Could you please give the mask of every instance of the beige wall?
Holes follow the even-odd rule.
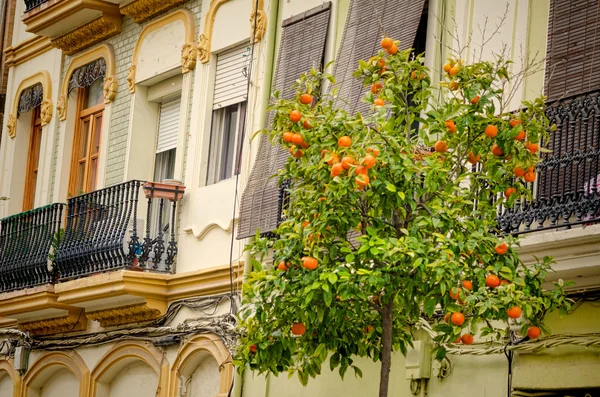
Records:
[[[13,385],[12,380],[9,375],[5,372],[4,371],[0,371],[0,397],[13,397]]]
[[[95,397],[130,397],[134,396],[145,397],[155,397],[157,393],[158,381],[158,376],[149,366],[142,362],[137,361],[122,369],[116,377],[112,381],[109,386],[109,392],[103,396],[99,394]]]

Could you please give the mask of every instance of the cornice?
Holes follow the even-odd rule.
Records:
[[[4,52],[6,56],[6,65],[8,68],[22,64],[54,48],[49,38],[41,36],[35,36],[14,46],[6,48]]]
[[[120,10],[121,14],[128,16],[135,20],[135,22],[140,23],[144,22],[154,16],[173,7],[184,3],[184,0],[136,0],[121,7]]]
[[[71,55],[99,42],[115,35],[121,32],[122,22],[122,15],[106,14],[72,31],[51,40],[53,46],[62,50],[67,55]]]

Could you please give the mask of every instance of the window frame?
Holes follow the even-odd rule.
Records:
[[[25,186],[22,211],[25,211],[33,209],[35,204],[35,199],[37,180],[39,173],[39,160],[41,148],[42,131],[41,106],[37,106],[31,110],[31,124],[26,167]]]

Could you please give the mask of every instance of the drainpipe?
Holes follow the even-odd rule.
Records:
[[[259,125],[264,125],[266,118],[266,107],[270,100],[275,59],[275,53],[278,36],[277,29],[279,25],[279,16],[280,0],[270,0],[269,5],[269,14],[267,18],[267,23],[268,29],[264,39],[267,46],[265,53],[264,80],[265,88],[262,94],[261,103],[265,104],[263,111],[260,112]],[[243,378],[236,370],[234,373],[234,383],[232,397],[243,397]],[[251,262],[251,257],[249,252],[245,250],[244,257],[244,279],[249,275],[252,269]],[[265,397],[268,397],[268,387],[269,383],[267,381],[265,393]],[[248,243],[254,242],[254,237],[250,237]],[[270,39],[269,43],[266,39]]]

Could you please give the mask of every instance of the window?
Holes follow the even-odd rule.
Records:
[[[74,136],[72,160],[69,187],[69,195],[74,196],[96,190],[97,185],[99,153],[101,144],[100,137],[102,128],[104,104],[103,95],[102,79],[97,79],[90,85],[84,88],[78,88],[78,117]]]
[[[25,211],[33,209],[35,196],[38,172],[40,148],[41,143],[42,129],[40,110],[40,106],[36,106],[32,112],[32,123],[29,142],[27,163],[26,167],[25,188],[23,203],[23,211]]]
[[[238,153],[245,127],[246,101],[229,106],[213,111],[209,156],[209,162],[207,180],[207,185],[213,184],[232,177],[239,173],[239,165]]]

